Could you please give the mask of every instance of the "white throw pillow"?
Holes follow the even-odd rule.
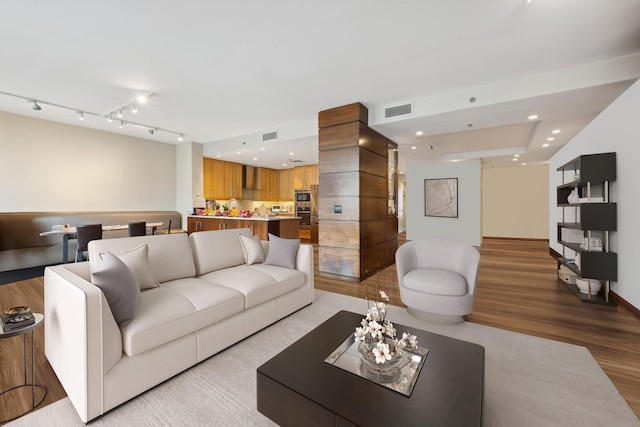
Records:
[[[264,250],[261,242],[258,236],[248,236],[240,234],[237,236],[239,236],[244,256],[246,264],[249,265],[265,262],[265,257]]]
[[[300,239],[284,239],[269,233],[269,247],[268,254],[264,263],[265,264],[276,265],[288,268],[295,269],[296,265],[296,257],[298,248],[300,243]]]
[[[122,260],[108,252],[104,256],[99,270],[91,274],[91,280],[93,284],[101,289],[110,307],[115,320],[119,326],[123,327],[130,323],[134,316],[138,303],[140,291],[139,285],[133,273]]]
[[[141,291],[142,290],[158,287],[160,285],[151,274],[148,259],[148,246],[146,243],[130,251],[119,253],[114,253],[114,255],[124,262],[133,273],[138,283]],[[100,256],[103,260],[105,254],[100,253]]]

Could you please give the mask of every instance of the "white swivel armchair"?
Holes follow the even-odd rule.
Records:
[[[404,243],[395,254],[400,295],[402,302],[408,307],[408,311],[418,317],[424,312],[433,314],[466,317],[473,309],[476,286],[477,273],[481,254],[471,245],[458,241],[441,238],[427,238]]]

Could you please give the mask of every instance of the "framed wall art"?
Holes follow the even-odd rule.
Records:
[[[425,179],[425,216],[458,218],[458,178],[445,178],[443,179]]]

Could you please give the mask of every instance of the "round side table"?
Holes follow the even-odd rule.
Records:
[[[33,331],[44,324],[44,316],[40,313],[33,313],[35,320],[34,324],[15,330],[4,332],[0,327],[0,339],[10,338],[23,335],[23,359],[24,383],[10,388],[0,392],[0,397],[14,390],[26,387],[31,387],[31,408],[8,419],[0,420],[0,423],[8,422],[16,419],[34,410],[43,400],[46,394],[46,388],[42,385],[35,383],[34,374],[34,354],[35,352]],[[30,331],[31,335],[31,381],[28,383],[27,372],[27,336]],[[36,402],[36,388],[39,388],[43,393]]]

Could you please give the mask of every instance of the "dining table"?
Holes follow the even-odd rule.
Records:
[[[75,226],[67,226],[39,233],[40,236],[45,236],[62,235],[63,241],[63,262],[68,263],[68,243],[69,239],[77,239],[77,231]],[[128,229],[128,224],[121,224],[117,225],[103,225],[102,228],[103,232],[108,232],[126,230]],[[158,228],[162,226],[165,222],[150,222],[146,224],[147,229],[151,229],[151,234],[156,234]]]

